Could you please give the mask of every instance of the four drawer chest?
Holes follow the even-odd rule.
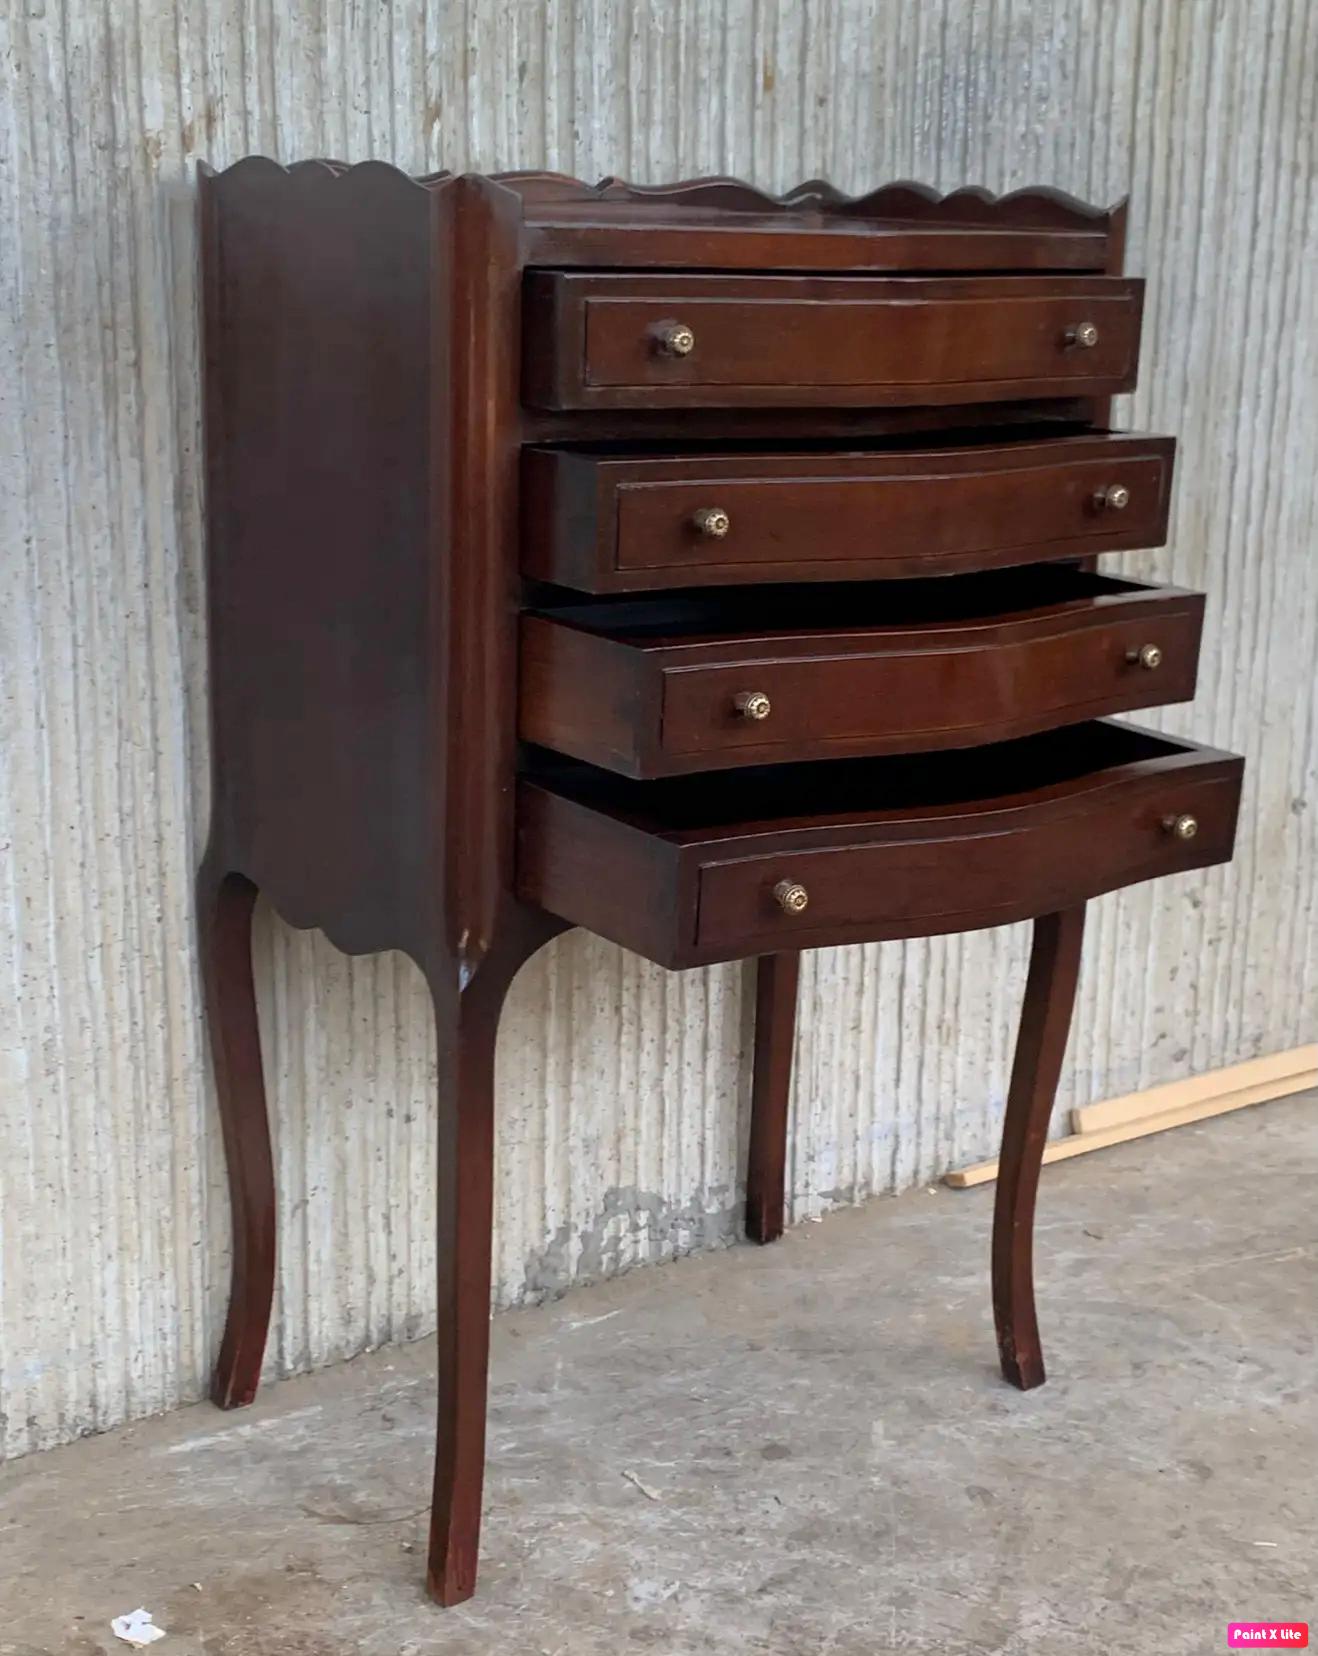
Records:
[[[746,1228],[761,1243],[780,1235],[799,951],[1034,921],[1033,950],[1006,1115],[992,1241],[992,1294],[1003,1374],[1024,1389],[1045,1378],[1034,1308],[1031,1231],[1039,1167],[1069,1026],[1087,900],[1103,892],[1231,857],[1242,761],[1116,718],[1194,694],[1203,597],[1100,572],[1098,555],[1162,543],[1173,475],[1173,439],[1111,430],[1110,399],[1136,382],[1143,284],[1121,274],[1125,216],[1040,189],[1004,197],[894,185],[855,199],[813,182],[778,199],[719,177],[653,189],[539,173],[411,178],[389,166],[250,159],[202,177],[213,781],[212,831],[198,883],[201,948],[234,1215],[233,1288],[214,1392],[225,1407],[250,1402],[259,1381],[274,1284],[276,1193],[252,978],[250,916],[259,890],[292,925],[321,928],[346,951],[406,950],[426,974],[438,1031],[438,1432],[428,1584],[444,1605],[474,1591],[483,1479],[492,1221],[494,1044],[503,995],[522,962],[556,931],[581,925],[673,970],[745,957],[759,961]]]

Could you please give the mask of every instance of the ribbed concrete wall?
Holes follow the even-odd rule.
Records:
[[[1128,566],[1212,592],[1201,696],[1165,723],[1251,756],[1237,863],[1096,904],[1064,1101],[1106,1096],[1315,1038],[1318,585],[1315,134],[1318,130],[1318,10],[1307,0],[758,0],[556,4],[530,0],[356,6],[339,0],[121,0],[11,6],[0,19],[0,344],[0,1448],[13,1455],[197,1396],[218,1331],[228,1230],[192,958],[190,882],[205,819],[193,165],[248,153],[390,157],[412,169],[533,165],[650,180],[723,169],[778,189],[821,173],[854,190],[893,176],[1003,188],[1044,180],[1100,201],[1133,194],[1130,266],[1150,278],[1142,382],[1129,419],[1183,436],[1171,547]],[[734,1236],[747,1074],[747,981],[740,967],[672,977],[578,935],[533,962],[515,988],[501,1040],[498,1289],[502,1303]],[[285,1201],[276,1372],[306,1368],[430,1326],[433,1040],[419,976],[397,957],[352,962],[266,918],[258,940]],[[992,1150],[1023,967],[1023,928],[956,941],[821,953],[805,970],[793,1160],[796,1218],[903,1185]]]

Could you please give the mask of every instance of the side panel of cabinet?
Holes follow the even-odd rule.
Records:
[[[211,857],[256,881],[290,922],[320,926],[351,951],[420,944],[412,916],[436,874],[428,823],[432,733],[430,727],[431,506],[429,349],[432,333],[432,218],[428,195],[391,168],[359,168],[340,174],[319,163],[286,169],[254,159],[203,181],[209,621],[214,786]]]

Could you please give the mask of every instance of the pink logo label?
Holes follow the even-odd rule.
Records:
[[[1228,1647],[1232,1649],[1282,1648],[1303,1649],[1309,1646],[1309,1631],[1307,1623],[1258,1622],[1254,1623],[1232,1623],[1228,1625]]]

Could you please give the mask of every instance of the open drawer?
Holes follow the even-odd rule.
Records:
[[[524,396],[541,409],[926,405],[1072,396],[1105,397],[1134,387],[1139,345],[1143,282],[1109,276],[876,277],[533,271],[526,283]]]
[[[1107,714],[1186,700],[1194,694],[1203,610],[1203,596],[1063,567],[1045,565],[944,581],[690,593],[562,606],[522,616],[518,729],[522,739],[632,777],[650,778],[725,767],[978,745]]]
[[[1023,440],[863,449],[714,451],[531,448],[524,453],[522,567],[527,575],[570,588],[599,594],[712,584],[908,578],[947,574],[1160,545],[1166,536],[1175,443],[1172,438],[1128,433],[1090,433]]]
[[[1102,721],[965,752],[771,767],[646,783],[620,779],[592,767],[568,765],[519,782],[516,885],[520,897],[673,969],[788,949],[968,930],[1033,917],[1145,879],[1228,860],[1233,847],[1243,761],[1237,757],[1113,721]]]

